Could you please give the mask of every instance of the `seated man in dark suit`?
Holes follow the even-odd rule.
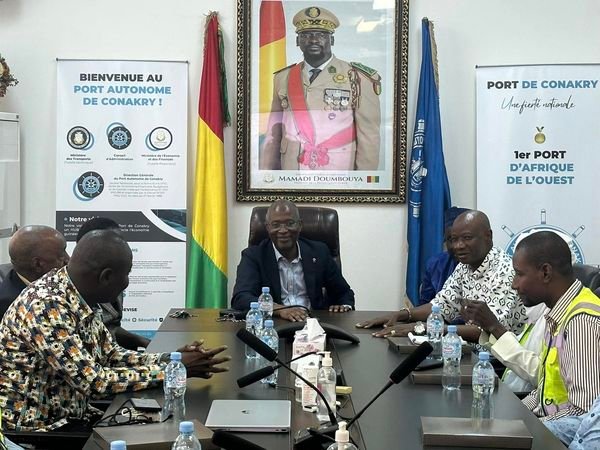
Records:
[[[265,239],[258,245],[249,247],[242,252],[242,257],[237,269],[237,276],[232,299],[232,307],[240,310],[249,309],[251,302],[256,301],[264,286],[270,287],[274,302],[274,315],[290,321],[303,321],[306,317],[306,310],[302,308],[283,308],[287,306],[303,306],[310,309],[328,309],[334,312],[347,312],[355,306],[354,293],[342,275],[327,246],[320,242],[299,238],[302,226],[298,210],[294,204],[287,200],[277,200],[270,206],[266,217],[269,239]],[[327,289],[327,300],[323,295],[323,288]]]
[[[9,254],[13,267],[7,276],[0,285],[0,319],[2,318],[10,305],[26,287],[52,269],[64,267],[70,259],[66,251],[66,242],[62,234],[53,228],[39,225],[31,225],[20,228],[11,238],[9,245]]]

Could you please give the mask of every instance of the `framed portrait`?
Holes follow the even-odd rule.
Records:
[[[270,201],[282,197],[301,202],[367,202],[398,203],[406,200],[408,17],[408,0],[238,0],[237,85],[237,201]]]

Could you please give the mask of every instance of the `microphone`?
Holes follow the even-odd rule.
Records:
[[[279,359],[277,353],[253,334],[242,327],[236,334],[236,336],[259,354],[269,361],[276,361],[279,365],[295,375],[315,391],[324,403],[328,411],[328,415],[331,423],[337,426],[337,420],[329,404],[319,389],[312,383],[297,372],[291,369],[286,363]]]
[[[260,380],[269,376],[274,373],[278,365],[274,366],[275,365],[269,365],[243,376],[237,380],[238,387],[243,388]]]
[[[237,450],[241,449],[250,450],[266,450],[265,448],[253,443],[234,434],[222,430],[214,431],[211,442],[218,447],[227,450]]]
[[[387,383],[366,406],[361,409],[347,424],[347,430],[357,420],[361,417],[364,412],[387,390],[394,384],[398,384],[408,376],[434,349],[429,342],[423,342],[398,365],[391,374]],[[297,439],[294,446],[294,450],[310,450],[316,448],[323,443],[330,442],[335,432],[338,428],[337,423],[320,430],[308,429],[308,434]]]
[[[260,380],[269,376],[282,365],[278,364],[264,367],[248,374],[238,379],[237,382],[239,388],[243,388]],[[292,362],[305,357],[309,355],[313,355],[318,353],[316,351],[312,351],[303,354],[287,362],[288,364]]]
[[[242,327],[236,334],[238,338],[264,358],[270,362],[277,360],[278,354],[261,340],[252,333]]]
[[[374,398],[370,401],[348,422],[347,429],[357,420],[358,420],[370,405],[394,384],[398,384],[408,376],[433,350],[433,348],[429,342],[423,342],[406,358],[402,361],[390,375],[389,380],[385,386],[378,392]]]

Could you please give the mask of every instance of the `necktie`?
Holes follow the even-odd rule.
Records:
[[[321,69],[311,69],[308,71],[312,73],[311,74],[309,79],[309,83],[311,83],[314,81],[321,71]]]

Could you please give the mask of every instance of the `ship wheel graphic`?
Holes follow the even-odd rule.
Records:
[[[540,214],[540,224],[526,227],[516,233],[511,230],[507,225],[502,225],[501,229],[509,236],[510,240],[504,250],[511,256],[513,255],[516,245],[524,238],[536,232],[543,231],[551,231],[557,234],[567,242],[574,258],[574,263],[585,263],[585,258],[582,249],[576,239],[585,229],[585,225],[580,225],[576,230],[571,233],[554,225],[547,224],[546,219],[546,209],[541,209]]]

